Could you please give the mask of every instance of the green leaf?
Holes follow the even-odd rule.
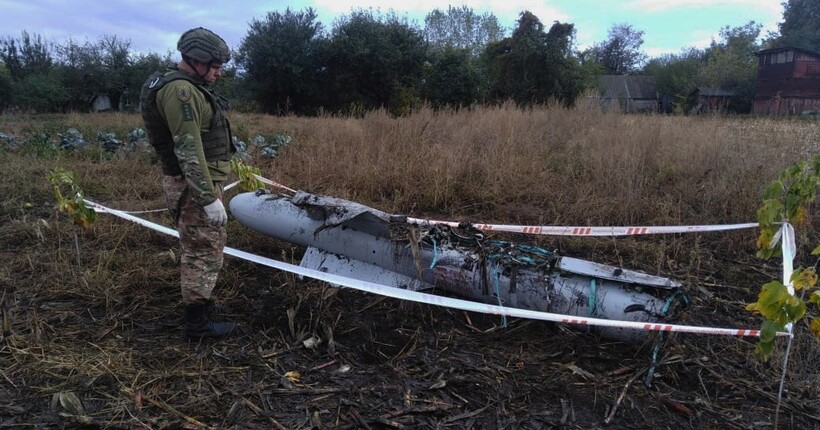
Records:
[[[814,335],[816,337],[820,338],[820,318],[813,318],[809,325],[811,331]]]
[[[815,305],[820,306],[820,290],[815,291],[810,294],[808,301],[815,304]]]
[[[785,330],[785,326],[780,325],[769,321],[764,321],[762,326],[760,328],[760,339],[755,346],[755,352],[762,357],[764,361],[768,360],[774,350],[774,345],[777,338],[777,332]]]
[[[791,219],[795,218],[796,213],[800,209],[802,200],[799,195],[791,194],[786,195],[785,209],[786,207],[786,217],[791,220]]]
[[[815,268],[799,268],[792,273],[791,279],[790,279],[795,290],[798,291],[804,289],[809,289],[815,286],[818,281],[818,277],[814,269]]]
[[[820,245],[819,245],[811,251],[811,255],[816,256],[820,255]]]
[[[784,207],[780,200],[773,199],[769,199],[764,201],[762,206],[758,210],[757,215],[757,219],[761,226],[765,227],[769,226],[775,222],[780,222],[783,218]]]
[[[756,244],[757,249],[762,250],[768,250],[772,248],[772,240],[774,236],[774,229],[770,227],[764,227],[766,228],[761,228]]]
[[[793,322],[801,319],[805,316],[806,310],[806,306],[804,302],[799,298],[795,296],[791,295],[786,301],[784,305],[785,315],[783,316],[789,320],[786,322]]]
[[[50,173],[49,179],[53,185],[59,211],[64,212],[73,220],[74,224],[83,227],[89,227],[96,219],[96,212],[92,209],[87,207],[83,199],[83,192],[81,188],[74,183],[74,178],[72,173],[60,168],[58,168]],[[64,195],[61,191],[62,187],[67,187],[68,191]]]
[[[775,181],[767,187],[763,194],[764,201],[769,200],[779,200],[785,194],[785,189],[782,182],[778,181]]]
[[[763,286],[758,298],[758,306],[757,310],[767,319],[771,321],[781,322],[784,317],[783,312],[783,308],[787,299],[791,296],[784,285],[778,281],[771,281]]]
[[[757,254],[756,255],[758,258],[766,260],[774,256],[780,255],[781,250],[778,246],[774,248],[766,248],[758,250]]]
[[[768,360],[772,353],[774,345],[774,342],[767,342],[759,341],[756,345],[755,350],[758,355],[761,356],[764,361]]]
[[[73,174],[70,172],[58,167],[51,171],[49,175],[49,179],[52,184],[56,187],[65,184],[73,184],[74,182]]]
[[[770,343],[775,341],[776,335],[778,331],[784,330],[784,326],[777,325],[769,321],[764,321],[761,327],[760,340],[761,342]]]
[[[254,175],[259,175],[261,172],[259,168],[254,167],[244,164],[238,157],[234,157],[230,163],[232,172],[238,177],[240,184],[240,188],[245,191],[255,191],[261,188],[264,188],[264,184]]]
[[[755,351],[762,357],[764,361],[770,357],[773,351],[776,339],[776,332],[785,330],[784,326],[773,323],[770,321],[764,321],[761,327],[760,339],[755,347]]]
[[[789,166],[781,172],[780,179],[781,182],[786,183],[791,182],[801,175],[802,172],[806,169],[807,165],[807,161],[799,161]]]

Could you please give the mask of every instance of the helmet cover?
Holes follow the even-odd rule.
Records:
[[[206,64],[212,62],[227,63],[230,59],[230,51],[225,41],[219,36],[213,32],[202,27],[198,27],[189,30],[182,34],[177,44],[177,48],[182,55],[193,59],[201,63]]]

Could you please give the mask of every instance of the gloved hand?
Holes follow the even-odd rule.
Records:
[[[218,199],[213,202],[203,207],[209,221],[212,226],[224,226],[227,222],[228,218],[223,203]]]

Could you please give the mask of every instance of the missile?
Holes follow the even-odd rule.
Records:
[[[454,228],[444,224],[408,221],[406,216],[391,214],[348,200],[299,191],[292,196],[272,194],[262,190],[237,194],[229,203],[231,213],[242,225],[261,234],[298,245],[306,248],[299,266],[401,289],[450,294],[474,301],[565,315],[651,323],[668,323],[687,300],[680,283],[667,278],[561,255],[537,247],[490,239],[467,223]],[[623,341],[639,341],[646,338],[647,332],[613,327],[599,328],[601,337]]]

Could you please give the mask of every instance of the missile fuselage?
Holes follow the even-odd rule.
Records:
[[[241,193],[230,200],[231,214],[243,225],[262,234],[306,247],[300,266],[393,287],[433,292],[441,291],[475,301],[566,315],[652,323],[671,319],[670,299],[682,286],[667,278],[541,251],[537,260],[516,258],[514,244],[505,243],[502,248],[485,246],[478,240],[471,246],[461,246],[455,241],[436,240],[431,233],[438,226],[424,223],[408,223],[406,217],[387,213],[347,200],[300,192],[292,197],[262,193]],[[646,336],[645,332],[616,328],[602,328],[601,336],[618,340],[640,340]]]

